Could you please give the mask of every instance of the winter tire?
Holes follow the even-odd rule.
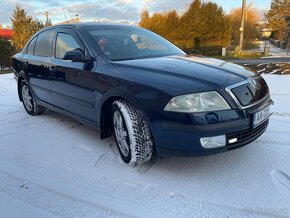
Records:
[[[124,162],[131,166],[137,166],[142,164],[150,160],[152,156],[153,150],[153,141],[151,135],[150,130],[146,121],[141,111],[136,108],[128,102],[124,100],[118,100],[113,102],[112,109],[112,117],[114,133],[119,152]]]
[[[23,104],[24,107],[28,114],[29,114],[33,116],[40,114],[44,112],[45,108],[38,105],[37,104],[35,100],[34,96],[28,84],[24,79],[21,83],[20,92]]]

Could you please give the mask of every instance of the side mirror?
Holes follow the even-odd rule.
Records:
[[[64,60],[71,60],[73,62],[85,62],[85,60],[83,52],[79,50],[73,50],[65,52],[63,59]]]

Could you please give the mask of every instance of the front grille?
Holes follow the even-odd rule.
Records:
[[[227,145],[233,145],[239,143],[241,143],[255,137],[256,136],[263,132],[267,128],[269,121],[269,119],[255,128],[249,128],[245,130],[237,132],[227,134],[226,136],[227,140]],[[233,143],[228,143],[229,140],[234,138],[237,138],[237,141]]]
[[[269,96],[269,89],[265,81],[261,76],[256,76],[258,77],[250,78],[248,79],[239,83],[226,88],[226,90],[232,97],[240,108],[245,108],[250,107],[258,103],[264,99],[268,96]]]

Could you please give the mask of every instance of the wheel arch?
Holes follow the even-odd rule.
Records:
[[[26,79],[27,79],[25,74],[22,70],[19,74],[17,81],[17,88],[19,100],[22,102],[21,87],[21,82]]]
[[[114,101],[121,99],[128,101],[130,103],[140,110],[143,114],[147,122],[149,121],[143,109],[141,104],[138,99],[133,96],[126,93],[109,93],[111,94],[106,94],[102,99],[100,105],[97,109],[98,118],[97,119],[99,126],[101,135],[101,139],[104,139],[111,136],[113,132],[112,123],[112,105]]]

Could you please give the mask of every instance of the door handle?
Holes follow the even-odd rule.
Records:
[[[55,72],[56,71],[56,67],[55,66],[51,66],[47,69],[49,69],[49,72]]]

